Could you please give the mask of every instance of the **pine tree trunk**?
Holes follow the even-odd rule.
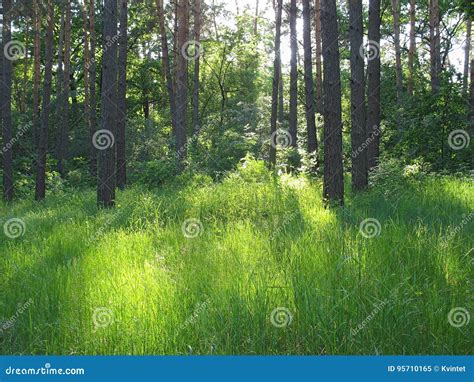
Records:
[[[465,53],[464,64],[463,87],[463,91],[466,96],[468,92],[469,70],[470,57],[471,45],[471,33],[472,21],[471,19],[467,14],[466,19],[466,34]]]
[[[342,155],[342,137],[340,69],[338,39],[338,27],[336,5],[336,0],[321,0],[321,13],[322,41],[324,80],[323,78],[324,120],[324,175],[323,196],[325,200],[331,204],[344,204],[343,166]]]
[[[403,86],[402,71],[401,57],[400,36],[400,0],[392,0],[392,5],[394,28],[394,43],[395,47],[396,69],[396,82],[397,102],[400,106]]]
[[[89,24],[87,6],[86,1],[82,6],[83,30],[84,47],[83,66],[84,90],[84,123],[90,133],[91,129],[91,120],[90,97],[90,85],[89,70],[88,68],[90,64],[90,45]]]
[[[278,94],[278,121],[281,125],[284,121],[284,91],[283,75],[281,67],[281,51],[277,53],[279,53],[280,71],[279,87]]]
[[[189,34],[189,23],[188,0],[179,0],[177,11],[178,25],[177,48],[176,97],[176,150],[180,171],[182,168],[182,163],[186,157],[187,150],[186,145],[186,125],[188,93],[187,74],[188,63],[186,55],[184,53]]]
[[[409,41],[408,64],[408,68],[409,72],[408,76],[407,91],[409,95],[413,95],[414,89],[414,62],[416,50],[415,30],[416,24],[416,0],[410,0],[410,28]]]
[[[430,53],[431,75],[431,86],[433,95],[439,91],[440,84],[440,80],[439,76],[441,67],[440,48],[439,21],[439,5],[438,0],[430,0]]]
[[[90,137],[90,171],[91,175],[95,177],[97,173],[97,151],[93,143],[93,137],[97,129],[97,113],[96,76],[96,43],[95,20],[95,0],[90,0],[89,5],[89,25],[90,47],[90,58],[88,66],[90,81],[90,88],[89,92],[90,96],[90,127],[89,131]]]
[[[102,67],[101,106],[101,132],[102,142],[98,136],[93,142],[99,147],[98,154],[98,175],[97,198],[98,206],[108,208],[115,206],[115,193],[116,179],[115,172],[116,168],[115,161],[115,146],[112,137],[116,137],[116,131],[115,127],[117,120],[116,116],[118,112],[116,104],[117,100],[117,4],[117,0],[104,0],[103,25],[103,36],[104,46],[108,47],[103,50]]]
[[[352,167],[352,190],[359,191],[366,189],[368,185],[368,175],[367,152],[363,146],[367,136],[366,127],[365,93],[364,58],[360,53],[360,48],[363,44],[362,0],[350,0],[349,5],[350,27],[349,26],[350,50],[350,56],[351,78],[350,82],[351,92],[351,121]]]
[[[116,149],[117,161],[116,175],[117,179],[117,187],[122,190],[125,188],[127,182],[126,155],[126,129],[127,113],[126,90],[127,68],[127,60],[128,40],[127,36],[128,18],[128,0],[120,0],[120,23],[118,57],[118,77],[117,100],[118,110],[116,127],[117,127],[116,141],[117,145]]]
[[[40,63],[40,52],[41,44],[40,40],[41,16],[40,7],[38,3],[39,0],[34,0],[33,7],[34,31],[34,52],[33,54],[34,58],[33,77],[34,75],[33,88],[33,111],[34,135],[34,142],[36,148],[39,144],[40,116]]]
[[[380,55],[378,49],[377,52],[369,57],[367,68],[367,98],[368,102],[367,113],[367,144],[368,166],[369,170],[377,166],[379,160],[380,146],[380,120],[381,116],[380,109],[380,86],[381,82],[380,71]],[[380,27],[381,23],[380,10],[380,0],[370,0],[369,5],[369,11],[368,34],[369,43],[377,49],[380,44]]]
[[[36,179],[35,196],[36,200],[41,200],[45,198],[46,184],[45,180],[46,176],[46,165],[48,149],[48,129],[51,105],[50,104],[51,98],[52,78],[53,56],[53,47],[54,17],[54,7],[53,0],[47,0],[47,25],[45,43],[45,62],[44,77],[43,92],[41,114],[41,123],[38,140]]]
[[[291,147],[297,147],[297,114],[298,94],[298,90],[297,53],[298,47],[296,23],[297,15],[297,9],[296,0],[291,0],[290,5],[289,19],[290,23],[290,42],[291,48],[290,71],[290,89],[289,132],[291,140]]]
[[[194,75],[193,84],[194,82],[193,91],[193,131],[196,135],[200,131],[199,110],[199,104],[200,82],[199,78],[200,76],[200,58],[198,53],[196,53],[194,59]],[[201,0],[194,0],[194,38],[195,42],[199,44],[200,42],[201,16]],[[195,49],[199,49],[198,45]]]
[[[276,21],[275,42],[274,70],[272,92],[271,126],[270,133],[271,138],[269,162],[271,167],[276,166],[276,145],[277,123],[279,100],[279,93],[281,77],[281,53],[280,55],[281,40],[282,7],[282,0],[277,0],[276,10]]]
[[[67,157],[68,145],[69,119],[69,104],[70,82],[70,67],[71,45],[71,3],[66,0],[65,5],[64,43],[64,66],[62,82],[62,89],[60,102],[62,102],[60,121],[60,127],[58,165],[58,171],[63,178],[65,176],[64,161]]]
[[[322,58],[321,35],[321,9],[320,0],[315,0],[315,42],[316,48],[315,52],[316,56],[316,90],[315,94],[316,98],[316,111],[322,115],[323,110],[322,101]]]
[[[3,199],[8,202],[12,201],[14,188],[13,177],[12,126],[12,116],[11,112],[12,94],[12,62],[8,55],[8,51],[4,51],[4,47],[11,42],[11,23],[12,13],[11,0],[3,0],[3,9],[1,13],[3,17],[2,34],[2,42],[0,45],[0,67],[1,75],[0,82],[2,90],[0,100],[0,117],[2,126],[3,146]]]
[[[316,153],[317,149],[317,140],[315,116],[314,91],[313,78],[313,70],[311,36],[311,11],[310,0],[303,0],[303,17],[304,25],[303,29],[304,47],[304,68],[305,90],[305,107],[307,128],[308,150],[309,153]]]

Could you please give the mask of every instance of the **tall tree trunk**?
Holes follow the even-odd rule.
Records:
[[[380,108],[380,85],[381,81],[380,74],[380,55],[377,48],[380,44],[380,27],[381,23],[380,8],[381,0],[369,0],[369,11],[368,34],[369,43],[373,45],[377,50],[376,54],[370,56],[368,60],[367,70],[368,74],[367,97],[368,102],[367,115],[367,140],[368,144],[367,153],[369,170],[378,165],[380,149],[380,121],[381,117]]]
[[[281,52],[282,51],[278,52],[279,56],[280,68],[280,77],[279,81],[278,100],[278,121],[281,125],[282,124],[284,120],[284,90],[283,75],[281,67]]]
[[[408,71],[409,69],[407,88],[408,94],[413,95],[414,87],[414,62],[416,50],[415,30],[416,24],[416,0],[410,0],[410,28],[409,41],[408,64]]]
[[[343,166],[342,155],[342,137],[340,69],[338,39],[338,28],[336,2],[335,0],[321,0],[322,49],[323,53],[324,77],[323,81],[324,101],[324,174],[323,198],[331,204],[344,204]]]
[[[291,147],[297,147],[297,114],[298,92],[297,79],[298,81],[297,62],[297,53],[298,47],[296,23],[297,15],[297,9],[296,0],[291,0],[290,5],[289,19],[290,23],[290,42],[291,48],[290,71],[290,99],[289,122],[289,132],[291,140]]]
[[[469,69],[470,56],[471,46],[471,33],[472,21],[468,14],[467,16],[466,14],[466,36],[465,51],[464,66],[463,85],[463,89],[465,95],[466,93],[467,96],[468,91]]]
[[[368,173],[367,152],[363,146],[367,138],[366,125],[365,95],[364,58],[360,53],[360,48],[363,44],[362,0],[349,0],[349,6],[350,26],[349,30],[350,46],[350,56],[351,78],[350,84],[351,88],[351,122],[352,166],[352,190],[357,191],[366,189],[368,185]]]
[[[87,7],[87,3],[85,1],[82,6],[83,28],[84,49],[83,62],[84,93],[84,122],[86,127],[89,133],[91,130],[91,119],[90,96],[90,79],[89,75],[90,55],[90,44],[89,23]]]
[[[34,136],[34,141],[35,147],[38,147],[39,142],[38,142],[40,126],[40,64],[41,66],[40,58],[40,54],[41,44],[40,40],[41,16],[41,8],[39,5],[39,0],[34,0],[33,6],[34,40],[34,49],[33,57],[34,55],[33,74],[34,78],[33,85],[33,110]]]
[[[64,65],[64,40],[65,32],[64,34],[65,24],[65,1],[61,1],[59,4],[60,16],[60,21],[58,41],[58,46],[56,78],[56,102],[55,119],[57,127],[56,156],[58,160],[58,171],[60,166],[61,148],[61,141],[63,118],[63,110],[65,106],[63,89]]]
[[[278,99],[281,77],[281,52],[280,54],[281,41],[282,8],[282,0],[277,0],[276,10],[276,22],[274,52],[274,70],[272,90],[271,128],[270,131],[271,140],[270,149],[270,154],[269,158],[270,166],[274,167],[276,164],[276,145],[277,123],[279,99]]]
[[[199,112],[199,104],[200,82],[199,78],[200,74],[200,54],[197,52],[195,52],[194,63],[194,76],[193,83],[194,81],[193,94],[193,130],[196,135],[200,129]],[[201,0],[194,0],[194,39],[197,45],[200,43],[201,15]],[[199,45],[194,48],[199,50]]]
[[[95,0],[90,0],[89,5],[89,25],[90,47],[90,59],[87,68],[89,72],[90,84],[89,95],[90,93],[90,123],[89,128],[90,140],[90,156],[89,160],[90,172],[92,176],[96,176],[97,172],[97,151],[93,143],[93,138],[97,128],[97,106],[96,83],[97,78],[96,67],[96,43],[95,20]]]
[[[45,62],[44,77],[43,92],[41,114],[41,124],[38,139],[37,162],[35,196],[36,200],[41,200],[45,198],[46,184],[45,180],[46,176],[46,166],[48,147],[48,127],[49,123],[52,80],[53,52],[54,11],[54,7],[53,0],[47,0],[47,25],[45,43]]]
[[[311,11],[310,0],[303,0],[303,17],[304,25],[303,29],[304,49],[304,68],[305,90],[305,107],[307,128],[308,150],[309,153],[316,153],[317,149],[317,140],[315,116],[314,93],[312,61],[311,29]]]
[[[11,201],[13,198],[14,185],[13,180],[13,164],[12,141],[12,117],[11,113],[12,91],[12,63],[7,51],[3,49],[11,42],[11,23],[12,13],[11,0],[3,0],[3,10],[1,14],[3,18],[2,33],[2,42],[0,45],[0,67],[1,75],[0,82],[2,90],[0,100],[0,117],[2,126],[3,144],[3,197],[5,201]]]
[[[116,114],[118,112],[116,107],[117,97],[117,6],[117,0],[104,0],[103,25],[103,39],[104,45],[108,48],[103,50],[102,67],[101,106],[101,130],[99,131],[101,136],[97,136],[94,142],[99,147],[98,162],[98,171],[97,202],[99,207],[111,208],[115,205],[116,168],[114,139],[113,138],[116,134],[115,125],[117,121]]]
[[[127,60],[128,40],[127,36],[128,18],[128,0],[120,0],[120,23],[118,57],[118,78],[117,101],[118,109],[117,122],[116,127],[117,125],[117,145],[116,149],[117,161],[116,175],[117,179],[117,187],[122,190],[124,189],[127,182],[126,161],[126,129],[127,113],[126,90],[127,66]]]
[[[439,12],[439,5],[438,0],[430,0],[429,11],[430,9],[430,53],[431,75],[431,87],[434,94],[439,91],[440,84],[440,80],[439,76],[441,67],[440,46],[439,21],[440,23]]]
[[[188,0],[178,0],[178,12],[177,16],[178,20],[177,50],[178,54],[177,61],[176,86],[176,108],[176,147],[180,170],[182,168],[182,163],[186,156],[186,125],[188,93],[187,74],[187,59],[184,50],[188,41],[189,31],[189,23]]]
[[[392,0],[392,5],[394,28],[394,43],[395,47],[396,67],[396,82],[397,102],[400,106],[403,86],[402,71],[401,57],[400,36],[400,0]]]
[[[157,8],[158,20],[161,38],[161,42],[162,58],[169,100],[173,134],[175,134],[176,126],[176,106],[175,89],[173,83],[173,79],[169,57],[169,51],[168,42],[165,24],[165,17],[163,4],[163,0],[157,0]]]
[[[58,172],[64,177],[65,173],[64,166],[64,161],[67,157],[68,145],[69,119],[69,104],[70,82],[70,67],[71,45],[71,2],[66,0],[65,5],[64,43],[64,68],[62,82],[62,93],[61,102],[63,103],[60,121],[58,160]]]
[[[322,115],[323,110],[322,103],[322,61],[321,32],[321,9],[320,0],[315,0],[315,38],[316,52],[315,50],[316,58],[316,106],[316,111]]]

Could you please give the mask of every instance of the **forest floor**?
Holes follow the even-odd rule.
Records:
[[[321,182],[290,176],[272,177],[259,163],[254,163],[216,184],[203,177],[149,191],[134,186],[117,195],[117,209],[97,210],[94,191],[53,193],[42,203],[23,201],[1,206],[4,230],[0,238],[0,354],[471,354],[473,349],[474,291],[474,188],[472,183],[451,177],[426,176],[421,181],[402,183],[394,188],[375,187],[362,195],[354,196],[347,192],[345,208],[325,209],[321,201]]]

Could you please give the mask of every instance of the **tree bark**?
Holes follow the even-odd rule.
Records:
[[[116,117],[117,109],[116,105],[117,97],[117,0],[104,0],[103,25],[103,39],[105,47],[103,51],[102,66],[101,107],[101,132],[104,137],[108,137],[105,145],[101,146],[98,138],[93,141],[100,147],[98,158],[98,173],[97,202],[99,207],[111,208],[115,205],[116,168],[115,153],[116,148],[111,137],[116,137],[116,132],[115,125],[117,121]]]
[[[398,105],[400,105],[403,87],[402,70],[401,58],[400,35],[400,0],[392,0],[393,21],[394,25],[394,43],[395,47],[396,69],[396,85],[397,101]]]
[[[274,51],[274,70],[272,90],[271,128],[270,131],[271,140],[270,149],[270,154],[269,158],[270,166],[274,167],[276,164],[276,139],[275,135],[277,131],[277,124],[279,100],[279,93],[281,77],[281,55],[280,51],[281,45],[281,34],[282,12],[282,0],[277,0],[276,10],[276,22]]]
[[[322,101],[322,58],[321,35],[321,9],[320,0],[315,0],[315,38],[316,52],[315,50],[316,58],[316,90],[315,94],[316,98],[316,111],[322,115],[323,110]]]
[[[86,127],[89,133],[91,130],[91,118],[90,95],[90,82],[89,71],[88,67],[90,63],[90,46],[89,23],[87,7],[87,3],[85,1],[82,7],[83,29],[84,48],[83,65],[84,94],[84,122]]]
[[[95,177],[97,173],[97,151],[93,143],[93,137],[97,129],[97,106],[96,83],[97,78],[96,67],[96,43],[95,20],[95,0],[90,0],[89,5],[89,25],[90,47],[90,59],[88,66],[90,81],[90,87],[89,91],[90,97],[90,124],[89,128],[90,140],[90,174]]]
[[[343,169],[342,152],[342,132],[341,109],[341,94],[340,69],[338,39],[338,28],[336,4],[336,0],[321,0],[321,12],[322,42],[324,79],[323,80],[324,102],[324,175],[323,196],[325,200],[331,204],[336,204],[343,205],[344,201]]]
[[[188,0],[179,0],[177,11],[178,25],[177,48],[177,56],[176,91],[176,150],[180,171],[182,168],[183,162],[186,157],[187,150],[186,145],[186,125],[188,93],[187,74],[187,59],[183,51],[188,41],[189,31],[189,23]]]
[[[40,0],[34,0],[33,7],[34,31],[34,49],[33,57],[34,55],[33,74],[34,78],[33,85],[33,112],[34,134],[34,141],[35,147],[38,147],[39,142],[38,141],[40,126],[40,64],[41,66],[40,57],[40,51],[41,47],[40,36],[41,22],[40,24],[41,16],[41,9],[38,2]]]
[[[157,0],[157,8],[158,20],[161,38],[161,42],[162,58],[164,68],[165,80],[166,82],[169,100],[173,134],[175,134],[176,128],[176,106],[175,89],[173,83],[173,79],[169,57],[169,51],[167,35],[165,24],[165,17],[163,5],[163,0]]]
[[[407,91],[409,95],[413,95],[414,89],[414,62],[416,50],[415,30],[416,26],[416,0],[410,0],[410,28],[409,41],[408,64],[408,68],[409,72],[408,76]]]
[[[0,116],[2,125],[3,145],[3,199],[8,202],[12,201],[14,188],[13,175],[12,129],[12,117],[11,113],[12,93],[12,61],[9,59],[8,54],[4,54],[4,49],[11,41],[11,29],[12,7],[11,0],[3,0],[3,9],[1,13],[3,17],[2,34],[2,42],[0,45],[0,68],[1,74],[0,83],[2,89],[0,103]]]
[[[305,90],[305,107],[307,128],[308,150],[309,153],[316,153],[317,149],[317,139],[315,115],[314,93],[312,61],[311,29],[311,11],[310,0],[303,0],[303,18],[304,24],[303,28],[304,50],[304,68]]]
[[[116,128],[117,126],[117,145],[116,150],[117,160],[116,167],[117,187],[122,190],[125,188],[127,181],[126,154],[126,129],[127,113],[126,90],[127,68],[127,60],[128,40],[127,36],[128,18],[128,0],[120,0],[120,23],[118,55],[118,78],[117,99],[118,111]]]
[[[45,177],[46,179],[46,166],[48,147],[48,127],[49,123],[52,80],[53,52],[54,11],[54,7],[53,0],[47,0],[47,25],[45,43],[45,62],[44,77],[43,92],[41,114],[41,123],[38,140],[37,160],[36,179],[35,196],[36,200],[41,200],[45,198],[46,186]]]
[[[290,71],[290,99],[289,122],[289,132],[291,140],[291,146],[295,148],[297,147],[297,114],[298,92],[298,83],[297,60],[297,53],[298,47],[296,23],[297,15],[297,9],[296,0],[291,0],[289,13],[290,29],[290,42],[291,48]]]
[[[467,14],[466,19],[466,34],[465,53],[464,64],[463,87],[463,91],[466,96],[468,92],[469,70],[470,57],[471,43],[471,33],[472,21],[471,19]]]
[[[59,132],[57,148],[58,171],[63,178],[65,176],[64,165],[64,161],[66,158],[68,143],[69,119],[69,101],[70,79],[71,30],[71,6],[69,1],[64,1],[64,19],[62,15],[61,18],[64,22],[62,26],[63,34],[64,51],[61,43],[59,47],[58,60],[62,60],[63,68],[64,69],[58,72],[59,89],[60,89],[58,102],[60,106],[58,119],[59,123]],[[60,63],[58,61],[58,67],[61,67]],[[59,73],[63,77],[59,78]]]
[[[367,97],[368,101],[367,116],[367,144],[368,166],[369,170],[377,166],[379,160],[380,148],[380,84],[381,80],[380,73],[380,55],[377,51],[376,54],[370,57],[367,67],[368,76]],[[368,39],[377,48],[380,44],[380,27],[381,23],[380,8],[380,0],[370,0],[369,5]]]
[[[365,95],[364,58],[360,53],[360,48],[363,44],[362,0],[350,0],[349,4],[350,28],[349,26],[350,50],[350,56],[351,78],[350,82],[351,92],[351,116],[352,172],[352,190],[359,191],[366,189],[368,185],[368,173],[367,152],[363,145],[367,138],[366,125]]]
[[[439,76],[441,67],[440,46],[439,21],[440,23],[439,12],[439,5],[438,0],[430,0],[430,49],[431,79],[431,83],[432,93],[434,94],[438,93],[440,85],[440,80]]]
[[[199,109],[200,78],[200,55],[196,54],[194,58],[194,77],[193,81],[194,85],[193,90],[193,130],[194,134],[198,134],[200,130]],[[200,44],[201,20],[201,0],[194,0],[194,37],[195,43]],[[199,50],[199,45],[194,48]]]

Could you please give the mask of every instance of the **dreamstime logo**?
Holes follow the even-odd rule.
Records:
[[[467,131],[460,129],[458,129],[451,132],[448,137],[448,144],[450,148],[457,151],[465,148],[469,146],[470,141],[470,137]]]
[[[188,60],[195,60],[197,59],[201,56],[202,52],[202,48],[201,44],[197,41],[193,40],[190,40],[183,44],[181,51],[182,55]]]
[[[23,236],[26,230],[26,226],[24,221],[18,218],[11,218],[5,222],[3,227],[5,235],[10,238],[13,239]]]
[[[360,223],[359,231],[364,237],[369,239],[377,236],[380,235],[381,231],[381,224],[377,219],[373,218],[369,218],[364,220]]]
[[[293,317],[291,313],[288,308],[282,307],[277,307],[271,312],[270,319],[271,323],[276,327],[280,328],[285,327],[290,325],[293,319]]]
[[[23,58],[26,56],[26,49],[25,45],[21,42],[16,40],[13,40],[4,45],[4,55],[8,60],[13,61]]]
[[[109,130],[105,129],[100,129],[94,133],[93,138],[92,137],[94,147],[99,150],[105,150],[113,146],[114,144],[114,137],[113,133]]]
[[[292,138],[289,132],[285,130],[280,129],[274,132],[273,132],[270,138],[270,142],[273,148],[277,149],[277,145],[283,148],[288,148],[292,143]]]
[[[202,235],[203,231],[204,230],[203,225],[200,220],[192,218],[190,219],[186,219],[183,223],[181,228],[182,228],[183,235],[187,238],[195,238],[201,235]]]
[[[448,314],[448,321],[450,325],[456,328],[458,328],[468,324],[470,320],[470,315],[466,308],[460,307],[454,307]]]
[[[366,45],[363,44],[360,46],[359,53],[361,57],[366,57],[368,61],[374,60],[376,58],[380,56],[380,45],[376,41],[370,40],[369,40]]]
[[[99,328],[104,328],[114,323],[114,315],[111,309],[104,307],[99,307],[94,310],[93,317],[92,317],[94,325],[94,331],[95,331]]]

